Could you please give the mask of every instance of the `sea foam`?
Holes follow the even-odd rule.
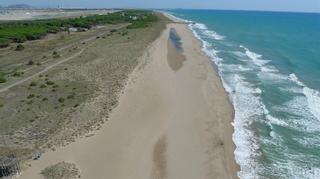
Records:
[[[265,60],[262,59],[262,55],[255,53],[251,51],[247,48],[241,45],[239,46],[245,50],[245,53],[256,65],[261,67],[265,65],[271,61]]]
[[[300,81],[296,75],[292,73],[292,74],[289,75],[288,79],[294,82],[298,85],[302,87],[303,89],[302,91],[303,93],[306,97],[307,98],[308,106],[310,110],[314,116],[315,117],[320,121],[320,95],[319,91],[312,89],[308,87],[302,82]]]
[[[199,30],[201,31],[203,35],[204,35],[208,38],[216,40],[221,40],[225,39],[225,37],[212,30],[208,30],[207,26],[205,24],[197,23],[191,23],[191,27],[194,31]]]
[[[236,162],[240,165],[241,169],[237,175],[241,178],[252,179],[256,176],[254,168],[257,168],[258,164],[253,160],[254,156],[258,155],[257,150],[259,147],[252,132],[248,127],[250,126],[252,117],[256,115],[262,115],[263,111],[259,98],[256,93],[261,94],[261,90],[252,87],[247,83],[243,81],[242,77],[236,74],[229,77],[225,77],[222,73],[221,68],[218,68],[218,72],[222,80],[223,85],[225,89],[228,93],[230,99],[234,106],[235,110],[235,117],[233,123],[232,123],[234,127],[233,140],[236,146],[235,154]],[[207,28],[204,24],[195,24],[190,24],[189,27],[197,38],[202,42],[203,46],[202,51],[219,67],[221,67],[223,59],[219,58],[215,49],[206,41],[201,38],[198,32],[200,30],[204,36]],[[261,108],[257,108],[258,105]],[[255,109],[257,110],[250,110]]]

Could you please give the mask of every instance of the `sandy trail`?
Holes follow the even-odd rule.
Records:
[[[89,138],[82,138],[65,147],[45,153],[39,161],[31,161],[32,166],[22,174],[21,179],[34,179],[41,178],[39,172],[47,166],[63,161],[75,163],[81,171],[81,178],[90,179],[160,179],[164,178],[173,179],[188,179],[237,178],[236,173],[239,169],[234,160],[233,152],[234,148],[231,135],[233,131],[231,124],[233,117],[233,111],[219,78],[215,74],[207,58],[202,54],[199,42],[185,24],[170,24],[162,34],[149,48],[141,59],[141,64],[130,77],[123,94],[120,98],[119,104],[111,114],[110,119],[97,134]],[[168,42],[170,28],[174,28],[182,40],[184,62],[178,69],[172,69],[168,62],[176,60],[173,47]]]

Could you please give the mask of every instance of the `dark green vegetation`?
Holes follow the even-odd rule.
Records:
[[[82,17],[69,19],[51,19],[47,20],[27,21],[20,21],[0,24],[0,47],[7,47],[11,42],[20,43],[24,42],[28,40],[34,40],[39,39],[43,37],[49,33],[56,33],[62,31],[68,31],[70,27],[81,29],[89,29],[96,25],[104,24],[108,24],[131,23],[127,28],[129,29],[142,28],[149,26],[150,23],[157,21],[157,16],[150,11],[127,10],[123,11],[104,15],[94,15],[86,17]],[[22,50],[22,48],[17,48],[17,50]]]
[[[3,48],[9,46],[10,42],[8,39],[0,38],[0,48]]]
[[[5,83],[6,81],[5,74],[4,73],[0,71],[0,83]]]

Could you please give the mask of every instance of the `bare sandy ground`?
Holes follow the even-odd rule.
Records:
[[[214,73],[213,69],[207,58],[202,54],[199,41],[195,39],[191,31],[183,24],[170,24],[158,39],[146,51],[141,60],[141,64],[132,74],[120,99],[119,104],[112,113],[108,122],[92,137],[79,139],[75,142],[65,147],[45,153],[39,161],[32,161],[29,169],[22,173],[21,179],[34,179],[41,178],[40,171],[50,165],[63,161],[75,163],[81,172],[81,178],[90,179],[161,179],[165,178],[172,179],[226,179],[237,178],[236,173],[239,169],[234,160],[234,145],[232,141],[233,128],[231,124],[233,117],[233,110],[218,76]],[[176,60],[173,47],[168,41],[169,28],[174,28],[182,40],[184,49],[182,54],[185,58],[179,68],[174,69],[168,63]]]

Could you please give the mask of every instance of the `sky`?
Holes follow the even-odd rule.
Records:
[[[307,12],[320,12],[320,0],[0,0],[0,5],[4,6],[12,4],[28,4],[37,7],[56,7],[59,5],[65,8],[176,8],[199,9],[223,9],[246,10],[257,10],[280,11]]]

